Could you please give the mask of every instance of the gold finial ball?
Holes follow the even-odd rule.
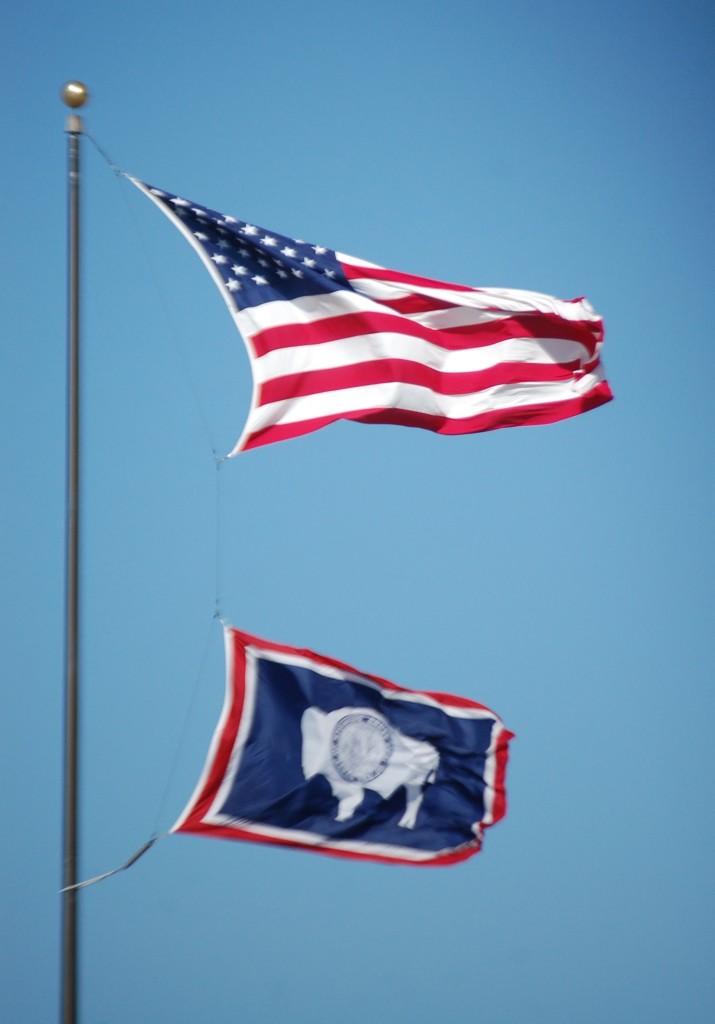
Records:
[[[78,81],[67,81],[62,88],[61,93],[62,99],[67,106],[71,108],[80,108],[86,103],[89,97],[89,92],[86,86],[82,83]]]

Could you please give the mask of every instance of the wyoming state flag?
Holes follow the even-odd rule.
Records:
[[[450,864],[478,853],[485,829],[503,817],[506,808],[504,779],[511,734],[493,711],[471,700],[445,694],[410,690],[310,651],[268,642],[226,626],[224,630],[226,657],[226,696],[201,778],[192,797],[172,831],[287,845],[347,857],[420,865]]]

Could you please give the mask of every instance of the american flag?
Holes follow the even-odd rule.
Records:
[[[246,425],[230,455],[265,444],[303,435],[340,419],[420,427],[444,434],[463,434],[507,427],[555,422],[599,406],[613,397],[599,365],[604,323],[586,299],[562,300],[532,291],[455,285],[392,270],[323,247],[297,240],[220,213],[132,178],[133,183],[158,205],[194,246],[220,289],[248,349],[253,375],[253,397]]]

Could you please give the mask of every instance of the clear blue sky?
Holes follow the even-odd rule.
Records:
[[[0,1018],[37,1024],[58,1018],[63,654],[65,437],[65,113],[58,92],[66,78],[82,78],[93,91],[85,125],[118,165],[151,183],[291,236],[304,237],[382,264],[446,280],[588,296],[606,322],[605,363],[616,399],[603,408],[561,424],[450,439],[403,428],[342,424],[214,466],[212,450],[228,451],[241,431],[250,391],[248,360],[221,299],[194,252],[143,196],[118,180],[87,139],[84,143],[82,809],[81,872],[86,877],[118,865],[179,814],[195,783],[223,697],[223,645],[212,619],[216,595],[232,624],[279,642],[310,647],[407,686],[460,693],[493,707],[516,734],[507,780],[510,809],[475,859],[452,868],[422,869],[351,863],[311,854],[183,836],[166,838],[129,871],[81,894],[81,1020],[97,1024],[294,1021],[298,1024],[488,1020],[502,1024],[709,1023],[715,1014],[713,824],[713,448],[712,325],[701,309],[713,290],[714,16],[710,3],[502,2],[225,3],[46,3],[17,7],[4,30],[2,320],[2,693],[0,753],[4,795]]]

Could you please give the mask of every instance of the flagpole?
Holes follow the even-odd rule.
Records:
[[[66,619],[64,797],[62,956],[61,996],[62,1024],[75,1024],[77,1017],[77,891],[72,888],[77,882],[78,758],[79,693],[78,680],[79,568],[79,330],[79,311],[80,137],[83,131],[82,117],[71,112],[66,119],[65,131],[68,135],[68,335],[67,344],[68,378],[67,489],[66,530]],[[89,97],[86,87],[81,82],[67,82],[62,89],[62,100],[72,109],[81,108]]]

